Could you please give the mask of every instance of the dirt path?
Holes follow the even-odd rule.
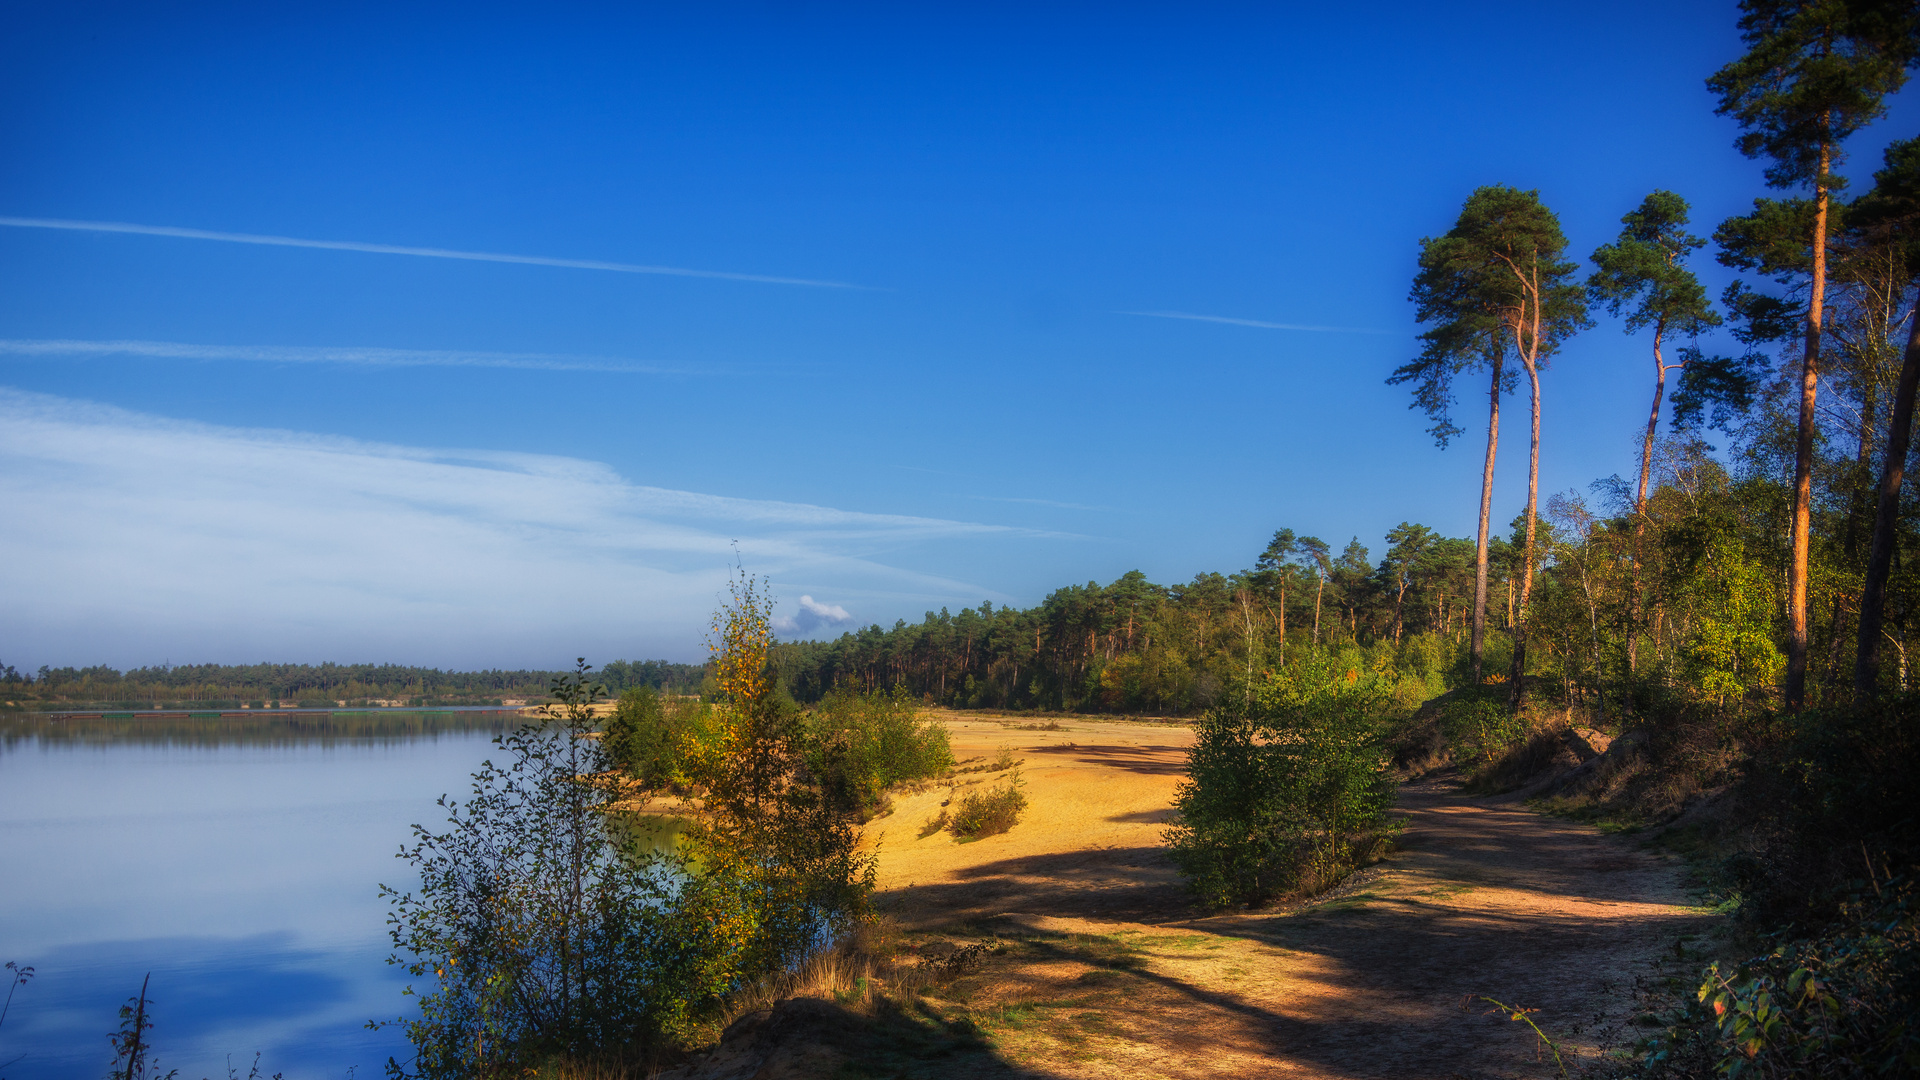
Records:
[[[1534,1018],[1555,1037],[1591,1051],[1595,1032],[1626,1020],[1632,974],[1684,935],[1704,933],[1712,917],[1688,904],[1677,865],[1616,838],[1493,800],[1465,798],[1445,776],[1405,785],[1400,806],[1409,823],[1398,851],[1327,898],[1302,908],[1199,916],[1187,906],[1160,836],[1192,733],[1179,727],[1069,721],[1060,731],[1033,731],[987,720],[949,720],[957,757],[989,759],[1003,745],[1020,757],[1031,809],[1012,833],[967,844],[920,828],[950,793],[932,790],[903,800],[874,829],[882,881],[877,903],[904,927],[908,946],[928,952],[978,942],[994,947],[985,962],[942,989],[927,1015],[966,1021],[985,1038],[986,1051],[899,1068],[851,1064],[859,1075],[1071,1076],[1497,1077],[1554,1075],[1525,1026],[1462,1004],[1481,995],[1539,1010]]]

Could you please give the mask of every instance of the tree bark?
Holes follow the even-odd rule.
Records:
[[[1858,618],[1858,650],[1854,673],[1854,693],[1856,701],[1865,701],[1878,692],[1880,648],[1887,581],[1890,575],[1905,462],[1909,448],[1917,383],[1920,384],[1920,308],[1910,314],[1910,331],[1892,409],[1879,489],[1874,528]]]
[[[1635,506],[1635,528],[1632,562],[1630,603],[1626,641],[1627,672],[1630,679],[1637,667],[1637,640],[1641,611],[1643,548],[1646,523],[1647,494],[1650,483],[1651,460],[1664,393],[1664,385],[1668,369],[1662,355],[1664,317],[1656,324],[1653,339],[1653,351],[1656,368],[1656,386],[1645,436]]]
[[[1513,645],[1509,679],[1508,701],[1510,709],[1517,711],[1525,702],[1524,682],[1531,584],[1533,572],[1536,530],[1541,405],[1537,361],[1523,354],[1522,358],[1529,375],[1531,394],[1531,435],[1525,536],[1522,554],[1522,571],[1518,609],[1512,634]]]
[[[1529,285],[1533,308],[1529,339],[1518,351],[1529,376],[1531,424],[1528,492],[1525,515],[1526,524],[1522,557],[1522,575],[1518,610],[1512,636],[1513,645],[1509,679],[1508,702],[1510,709],[1517,712],[1525,700],[1526,645],[1536,532],[1538,479],[1541,415],[1541,401],[1538,367],[1543,300],[1539,279],[1537,254],[1531,267],[1531,283],[1522,275],[1523,288]],[[1521,328],[1516,325],[1515,332],[1518,341]]]
[[[1503,345],[1493,354],[1487,446],[1483,475],[1476,554],[1476,577],[1470,648],[1473,680],[1475,685],[1481,684],[1487,596],[1490,508],[1498,437],[1499,411],[1504,351]]]
[[[1791,527],[1791,557],[1788,576],[1788,653],[1783,695],[1786,709],[1796,712],[1805,706],[1809,649],[1808,596],[1810,552],[1811,477],[1826,269],[1827,224],[1829,204],[1828,177],[1831,149],[1823,143],[1816,186],[1816,207],[1812,254],[1813,261],[1812,284],[1803,363],[1795,463],[1794,500]]]

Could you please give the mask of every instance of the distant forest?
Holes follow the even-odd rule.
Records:
[[[1456,678],[1475,589],[1475,543],[1408,523],[1391,530],[1386,555],[1376,563],[1356,537],[1336,557],[1322,540],[1280,530],[1252,568],[1229,574],[1208,572],[1175,586],[1156,585],[1136,570],[1103,587],[1096,582],[1059,588],[1031,609],[992,606],[925,614],[923,622],[850,632],[831,642],[786,643],[775,649],[784,680],[795,698],[810,702],[842,682],[867,690],[904,686],[914,695],[952,706],[1181,715],[1206,709],[1258,656],[1261,664],[1283,663],[1288,646],[1352,646],[1431,684],[1437,694]],[[1498,599],[1511,593],[1517,549],[1497,539],[1490,552]],[[1512,606],[1497,603],[1498,628],[1510,626]]]
[[[496,704],[508,699],[545,700],[550,682],[562,672],[531,670],[487,670],[464,672],[387,664],[261,664],[249,665],[164,665],[120,671],[107,666],[40,668],[37,674],[22,674],[10,665],[0,666],[0,689],[11,708],[80,706],[232,708],[280,703],[314,707],[364,706],[382,701],[417,706]],[[612,662],[600,669],[599,678],[612,694],[640,685],[669,692],[698,693],[703,677],[703,666],[650,660]]]
[[[1754,199],[1752,211],[1695,236],[1683,196],[1660,189],[1621,209],[1621,232],[1580,260],[1538,192],[1493,185],[1471,192],[1448,232],[1423,239],[1410,293],[1422,326],[1419,353],[1392,373],[1443,449],[1485,421],[1474,538],[1455,540],[1408,522],[1392,530],[1379,560],[1355,539],[1336,555],[1326,542],[1281,528],[1251,569],[1163,587],[1138,574],[1057,590],[1032,610],[981,607],[778,649],[783,677],[795,698],[813,700],[835,685],[894,687],[951,705],[1189,714],[1315,645],[1442,690],[1495,687],[1516,715],[1531,695],[1616,716],[1835,705],[1914,688],[1908,645],[1920,622],[1920,501],[1906,475],[1913,466],[1916,397],[1920,397],[1920,137],[1892,142],[1855,197],[1841,197],[1839,142],[1878,115],[1920,50],[1904,32],[1846,62],[1860,67],[1836,83],[1812,58],[1838,55],[1834,28],[1819,20],[1786,31],[1754,15],[1742,28],[1813,67],[1776,72],[1764,49],[1718,73],[1711,84],[1745,129],[1742,152],[1772,161],[1768,183],[1807,195]],[[1559,494],[1539,489],[1543,398],[1553,387],[1553,359],[1601,310],[1621,317],[1638,362],[1620,373],[1650,393],[1633,472]],[[1490,520],[1502,406],[1522,404],[1527,506],[1507,531]],[[1739,276],[1714,304],[1689,262],[1705,248]],[[1735,357],[1704,352],[1700,336],[1724,327],[1742,350]]]

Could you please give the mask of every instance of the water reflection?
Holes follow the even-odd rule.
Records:
[[[147,975],[158,1062],[164,1069],[184,1065],[191,1077],[224,1076],[228,1055],[243,1076],[256,1051],[269,1073],[287,1065],[316,1064],[319,1069],[289,1069],[289,1075],[341,1076],[351,1067],[370,1080],[388,1056],[406,1058],[406,1045],[394,1032],[374,1033],[363,1028],[369,1016],[398,1013],[403,975],[385,969],[382,950],[321,949],[302,945],[289,933],[240,938],[155,938],[70,945],[37,956],[37,978],[19,991],[0,1037],[7,1058],[24,1055],[6,1074],[15,1078],[95,1076],[103,1071],[108,1057],[106,1034],[115,1023],[114,1008],[138,990]]]
[[[213,719],[166,717],[127,720],[91,718],[49,719],[45,717],[0,714],[0,753],[28,745],[82,744],[95,746],[133,744],[185,746],[266,745],[280,746],[374,741],[387,742],[453,736],[464,739],[477,731],[495,735],[523,722],[512,714],[497,712],[342,712],[334,713],[296,713]]]
[[[688,823],[680,819],[664,815],[648,813],[628,813],[615,816],[611,820],[615,832],[622,835],[631,842],[633,853],[643,859],[650,856],[684,857],[683,841]]]
[[[10,1080],[48,1080],[104,1073],[116,1010],[151,970],[157,1055],[184,1077],[225,1076],[229,1054],[243,1076],[257,1049],[264,1070],[295,1078],[379,1075],[387,1056],[407,1057],[398,1030],[366,1031],[365,1021],[400,1014],[405,974],[385,965],[387,908],[378,900],[377,885],[413,886],[406,865],[392,858],[415,822],[438,825],[445,813],[433,803],[441,793],[464,795],[473,769],[494,751],[490,739],[515,721],[505,716],[418,713],[188,720],[0,720],[0,958],[36,966],[39,976],[18,992],[0,1035],[0,1056]]]

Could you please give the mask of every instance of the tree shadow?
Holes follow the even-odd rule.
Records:
[[[1413,822],[1399,851],[1382,867],[1327,898],[1290,909],[1203,913],[1191,908],[1165,848],[1149,845],[1006,858],[971,868],[940,884],[893,891],[881,898],[922,927],[972,926],[970,931],[1023,941],[1040,966],[1058,969],[1054,987],[1091,960],[1051,918],[1085,919],[1094,924],[1179,927],[1226,942],[1218,962],[1250,969],[1243,984],[1213,968],[1143,963],[1112,975],[1105,1006],[1134,1026],[1131,1036],[1169,1054],[1230,1053],[1273,1058],[1329,1076],[1449,1076],[1528,1069],[1536,1049],[1530,1030],[1491,1013],[1481,996],[1540,1010],[1534,1018],[1557,1037],[1592,1028],[1608,1010],[1625,1008],[1623,990],[1652,953],[1678,934],[1703,931],[1713,918],[1648,893],[1669,870],[1614,838],[1520,809],[1463,798],[1444,784],[1409,785],[1403,808]],[[1178,935],[1115,936],[1149,949]],[[1488,903],[1482,889],[1521,893]],[[1208,1073],[1199,1062],[1167,1074]],[[1150,821],[1152,811],[1113,820]]]
[[[1102,744],[1081,745],[1072,743],[1026,748],[1025,753],[1071,758],[1085,764],[1151,775],[1180,775],[1186,773],[1185,747],[1166,745],[1145,745],[1137,746]]]
[[[1013,910],[1038,914],[1119,921],[1158,922],[1188,914],[1185,888],[1165,848],[1156,846],[1098,848],[1008,858],[955,871],[955,881],[887,890],[875,896],[876,907],[917,925],[986,918]]]
[[[1000,1055],[968,1019],[945,1017],[917,996],[902,999],[882,996],[859,1008],[815,998],[790,998],[738,1018],[726,1030],[719,1045],[675,1069],[657,1074],[658,1080],[709,1080],[720,1077],[833,1077],[854,1080],[901,1077],[928,1078],[960,1077],[1000,1080],[1049,1076],[1017,1065]]]

